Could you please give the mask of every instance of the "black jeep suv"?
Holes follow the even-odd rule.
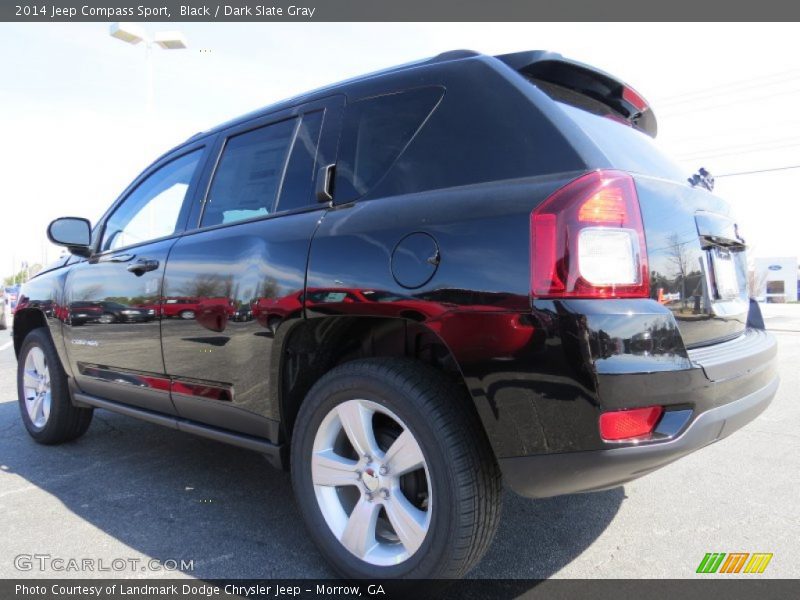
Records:
[[[688,178],[653,146],[657,120],[647,102],[629,86],[594,68],[542,51],[492,57],[459,50],[345,82],[268,107],[193,137],[157,160],[128,187],[93,229],[84,219],[64,218],[50,224],[49,238],[71,250],[71,256],[25,285],[13,322],[22,418],[32,438],[47,445],[74,439],[85,432],[97,407],[262,452],[277,466],[291,470],[296,497],[310,534],[337,571],[348,577],[459,577],[485,554],[498,522],[501,480],[522,496],[543,497],[618,486],[732,433],[764,411],[777,390],[776,347],[747,291],[745,243],[727,205],[709,191],[708,179]],[[154,318],[75,323],[75,305],[106,302],[125,305]],[[166,318],[169,299],[192,298],[188,318]]]

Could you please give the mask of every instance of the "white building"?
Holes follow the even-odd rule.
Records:
[[[768,302],[786,302],[798,300],[798,257],[764,257],[754,259],[754,276],[753,280],[758,289],[754,290],[754,295],[759,299]]]

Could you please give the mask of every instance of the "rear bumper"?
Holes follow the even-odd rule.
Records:
[[[698,397],[716,396],[725,403],[697,412],[684,428],[672,438],[614,448],[610,443],[608,449],[503,458],[499,460],[506,485],[520,495],[534,498],[608,489],[640,477],[729,435],[754,419],[767,408],[777,391],[779,380],[776,370],[776,347],[774,338],[766,332],[751,333],[752,339],[724,345],[719,353],[707,350],[691,353],[693,362],[704,369],[706,382],[702,389],[697,390]],[[731,400],[732,389],[740,392]]]

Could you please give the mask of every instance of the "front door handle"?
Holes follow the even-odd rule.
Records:
[[[159,266],[159,260],[140,259],[133,263],[127,266],[127,270],[135,275],[140,276],[146,272],[156,270]]]

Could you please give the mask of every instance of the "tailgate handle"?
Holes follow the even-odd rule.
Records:
[[[703,248],[706,249],[711,246],[736,247],[745,248],[745,240],[739,235],[738,226],[730,217],[722,214],[703,211],[698,211],[695,215],[695,220],[697,229]]]

